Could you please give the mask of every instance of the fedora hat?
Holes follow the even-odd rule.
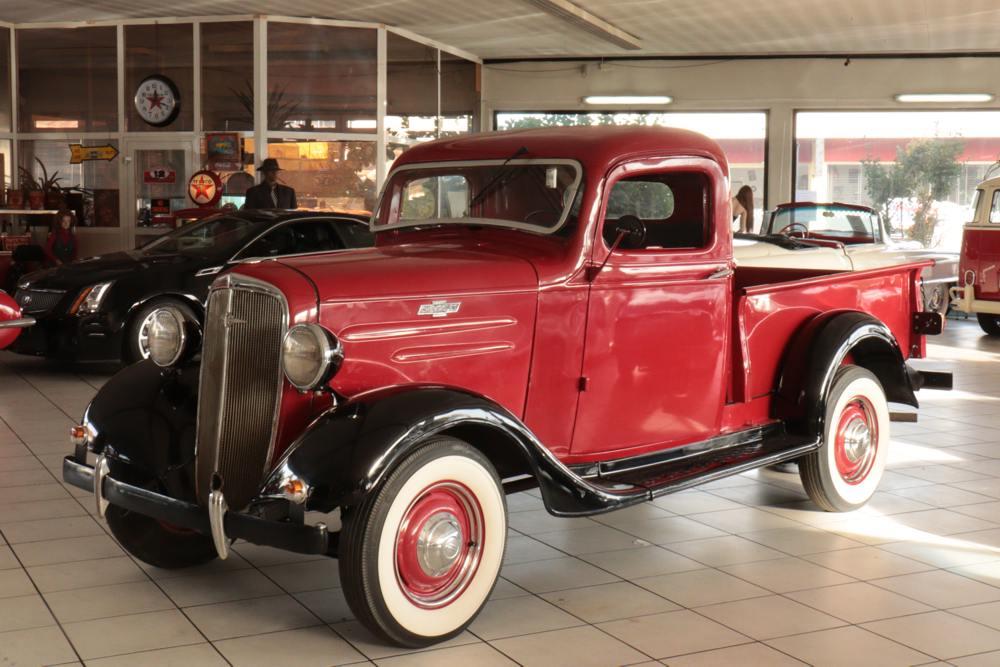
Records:
[[[261,172],[274,171],[282,171],[276,159],[272,158],[265,158],[257,169]]]

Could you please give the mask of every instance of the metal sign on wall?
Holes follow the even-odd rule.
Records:
[[[118,156],[119,152],[115,146],[111,145],[89,146],[85,146],[81,144],[70,144],[69,146],[71,153],[70,164],[79,164],[85,161],[103,160],[110,161],[114,159]]]
[[[145,184],[168,184],[175,183],[176,179],[176,174],[175,170],[164,167],[154,167],[143,172],[143,180]]]

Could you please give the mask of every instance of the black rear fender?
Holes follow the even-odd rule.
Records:
[[[818,316],[799,331],[791,343],[783,362],[773,407],[774,416],[785,421],[796,430],[809,434],[823,433],[826,399],[837,371],[845,362],[868,369],[877,377],[885,392],[888,401],[918,407],[918,402],[902,352],[893,334],[885,324],[865,312],[846,311]]]

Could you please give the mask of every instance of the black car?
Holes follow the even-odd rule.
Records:
[[[10,349],[18,353],[78,361],[102,361],[119,360],[129,363],[146,358],[150,316],[157,307],[173,306],[183,317],[201,322],[209,286],[219,273],[242,261],[371,246],[374,242],[365,217],[353,214],[255,210],[220,214],[185,226],[154,241],[137,250],[114,253],[28,274],[18,283],[15,299],[24,313],[38,320],[35,326],[23,332]]]

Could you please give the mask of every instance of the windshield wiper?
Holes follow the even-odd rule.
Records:
[[[490,181],[474,196],[469,205],[470,212],[495,186],[503,181],[511,173],[512,169],[503,169],[513,160],[523,154],[527,153],[528,149],[522,145],[518,150],[504,161],[500,166],[500,172]]]

